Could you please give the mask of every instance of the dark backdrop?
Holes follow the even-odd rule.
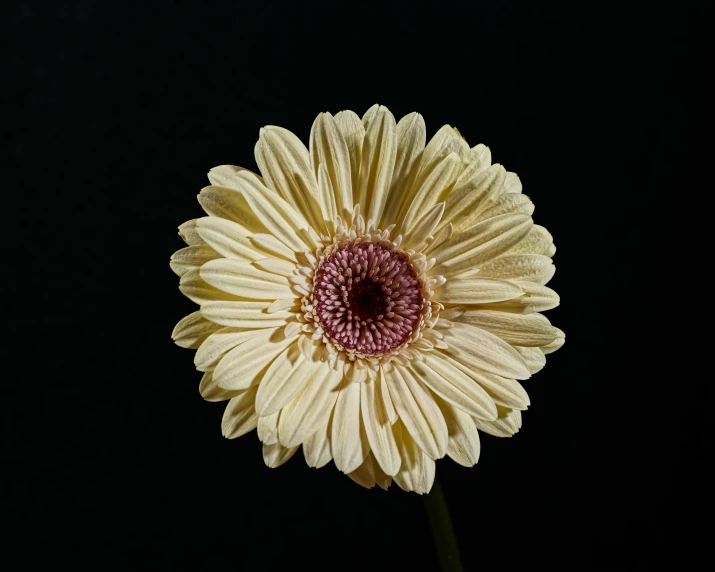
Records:
[[[557,244],[555,287],[563,304],[547,316],[567,333],[567,343],[526,386],[533,402],[520,433],[510,441],[483,436],[480,464],[468,471],[445,459],[436,466],[456,527],[466,570],[525,567],[640,567],[695,558],[705,537],[694,520],[707,478],[704,465],[689,471],[684,462],[705,453],[705,408],[696,398],[686,421],[663,371],[668,342],[658,335],[662,266],[654,242],[662,233],[656,209],[677,191],[688,145],[684,129],[695,117],[686,97],[692,88],[693,22],[701,16],[685,6],[667,13],[652,7],[641,13],[578,3],[437,3],[433,5],[279,4],[239,2],[129,2],[13,3],[7,23],[11,183],[5,187],[5,371],[2,384],[4,515],[12,534],[3,538],[3,554],[18,568],[35,558],[101,569],[117,566],[203,569],[434,570],[438,567],[421,498],[392,487],[389,492],[362,489],[330,466],[317,471],[306,466],[300,453],[279,470],[266,469],[255,432],[233,442],[220,437],[222,405],[202,402],[190,352],[171,343],[170,330],[194,306],[181,295],[167,259],[181,244],[176,225],[202,214],[195,198],[212,166],[232,163],[254,169],[253,148],[260,127],[270,123],[291,129],[305,141],[317,112],[351,109],[361,115],[373,103],[385,104],[398,117],[415,110],[425,115],[429,137],[445,122],[458,127],[470,144],[489,144],[495,161],[518,173],[536,206],[535,219],[551,231]]]

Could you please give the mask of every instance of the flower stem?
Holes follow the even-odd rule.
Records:
[[[443,493],[438,479],[436,478],[431,492],[423,497],[439,559],[442,572],[463,572],[459,551]]]

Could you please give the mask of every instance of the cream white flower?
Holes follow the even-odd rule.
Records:
[[[397,123],[386,107],[374,105],[361,119],[351,111],[319,114],[313,125],[308,149],[293,133],[274,125],[263,128],[254,152],[262,177],[238,166],[218,166],[209,172],[210,185],[197,198],[208,216],[183,223],[178,229],[188,246],[173,254],[170,267],[180,276],[180,290],[201,308],[178,323],[172,337],[182,347],[196,349],[195,366],[204,373],[199,390],[208,401],[230,400],[223,416],[223,434],[231,439],[257,429],[266,465],[278,468],[301,447],[309,467],[322,467],[330,461],[362,486],[387,488],[393,479],[402,489],[426,494],[434,483],[435,460],[447,455],[463,466],[474,466],[481,454],[478,430],[505,438],[517,432],[529,399],[520,381],[543,368],[546,355],[564,344],[564,334],[539,313],[559,305],[558,295],[545,285],[554,274],[552,236],[532,221],[533,206],[516,175],[491,162],[490,150],[482,144],[471,148],[457,130],[446,124],[425,146],[425,124],[421,115],[412,112]]]

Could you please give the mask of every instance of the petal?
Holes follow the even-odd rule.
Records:
[[[216,367],[213,374],[217,382],[222,388],[231,390],[246,389],[261,381],[264,371],[283,350],[291,344],[295,344],[295,338],[287,339],[283,336],[281,331],[263,330],[260,335],[245,342],[236,347],[223,357]]]
[[[247,433],[256,428],[258,419],[254,406],[256,388],[249,388],[230,400],[224,412],[222,420],[222,434],[227,438],[231,439],[239,437]]]
[[[397,143],[397,150],[394,171],[386,203],[379,226],[384,229],[395,221],[403,203],[407,200],[411,202],[412,196],[407,196],[407,191],[416,177],[421,155],[425,147],[426,135],[426,127],[423,117],[418,113],[414,112],[405,116],[396,125]]]
[[[362,146],[365,133],[365,128],[359,116],[350,110],[345,110],[336,114],[335,121],[346,143],[348,150],[350,162],[351,180],[351,189],[357,189],[360,169]],[[348,220],[353,210],[352,195],[352,191],[350,196],[343,196],[342,203],[342,210],[338,213],[346,220]]]
[[[483,144],[479,144],[470,149],[470,154],[471,162],[479,161],[483,169],[488,168],[491,164],[492,156],[489,148]]]
[[[301,444],[314,434],[320,428],[325,427],[329,419],[338,396],[340,384],[343,380],[342,372],[330,368],[326,362],[319,362],[319,366],[315,370],[301,394],[296,397],[282,409],[279,427],[279,435],[281,443],[285,446],[289,447]]]
[[[480,455],[480,442],[478,432],[473,419],[465,412],[440,399],[436,399],[445,418],[447,425],[449,434],[447,454],[450,458],[459,464],[466,467],[471,467],[477,463]]]
[[[424,362],[413,362],[410,367],[418,379],[422,380],[430,389],[444,400],[472,416],[487,419],[495,419],[497,415],[496,405],[488,393],[468,376],[433,352],[427,352],[424,356]]]
[[[279,442],[278,432],[279,434],[279,420],[281,412],[280,410],[268,415],[258,417],[257,432],[260,441],[265,444],[274,444]]]
[[[377,379],[364,381],[361,385],[361,408],[362,418],[370,448],[378,464],[387,475],[395,475],[399,470],[401,459],[394,436],[390,420],[386,410],[381,392],[386,389]]]
[[[325,166],[321,164],[318,169],[319,205],[320,203],[322,222],[321,229],[324,228],[330,235],[334,234],[335,228],[335,222],[339,211],[336,205],[336,195],[331,181],[327,173]]]
[[[561,329],[556,328],[557,332],[557,336],[555,340],[549,344],[540,347],[544,354],[548,354],[552,353],[560,348],[565,342],[565,334]]]
[[[457,153],[451,153],[434,167],[418,187],[410,204],[405,206],[404,214],[400,218],[402,232],[406,234],[413,232],[417,222],[427,210],[431,208],[440,201],[445,199],[458,176],[462,168],[462,163]]]
[[[266,187],[276,190],[279,196],[316,228],[320,226],[320,211],[317,201],[318,194],[316,177],[311,167],[310,154],[298,137],[288,130],[275,126],[266,126],[260,130],[259,139],[255,147],[255,159],[264,178]]]
[[[245,261],[226,259],[219,259],[208,262],[201,267],[200,274],[201,278],[213,286],[225,292],[241,297],[253,299],[272,300],[295,297],[290,287],[290,283],[286,277],[262,270],[255,265]]]
[[[513,347],[492,334],[469,325],[455,322],[452,327],[444,331],[444,341],[450,346],[444,351],[452,356],[458,361],[468,366],[486,371],[504,377],[520,379],[527,379],[531,376],[529,370],[520,353]]]
[[[195,269],[187,272],[180,278],[179,289],[189,299],[198,304],[226,301],[237,301],[237,297],[233,295],[220,290],[209,284],[201,278],[199,269]],[[211,317],[204,314],[204,318],[211,319]]]
[[[399,417],[409,433],[423,451],[431,458],[435,459],[443,457],[446,452],[447,442],[447,428],[444,419],[429,390],[406,368],[388,365],[382,367],[392,399]]]
[[[277,356],[266,372],[260,384],[256,399],[256,410],[260,416],[269,415],[281,409],[300,393],[319,367],[321,362],[313,362],[305,358],[298,344],[292,344]]]
[[[550,257],[536,254],[507,254],[494,259],[480,266],[480,276],[507,279],[523,280],[545,285],[553,276],[555,269]]]
[[[199,391],[204,400],[211,402],[218,402],[228,400],[244,392],[242,391],[229,391],[219,387],[215,380],[214,381],[212,372],[206,372],[202,377],[199,387]]]
[[[490,278],[475,278],[447,280],[445,284],[436,290],[434,300],[441,303],[461,305],[466,304],[484,304],[509,300],[523,295],[523,289],[512,282]]]
[[[330,449],[329,428],[331,424],[330,420],[325,426],[318,429],[313,435],[303,442],[303,449],[305,460],[309,467],[320,468],[332,460],[332,457]]]
[[[393,479],[384,473],[380,468],[371,452],[366,458],[362,465],[348,475],[353,481],[366,488],[373,488],[376,484],[384,490],[388,489]]]
[[[483,309],[516,313],[527,314],[542,312],[557,307],[560,302],[559,295],[552,289],[532,282],[520,281],[512,281],[525,292],[521,297],[502,302],[480,306]]]
[[[520,353],[526,364],[532,374],[536,373],[542,369],[546,364],[546,359],[544,354],[539,347],[525,347],[515,346],[515,349]]]
[[[528,395],[522,386],[514,379],[507,378],[469,367],[442,351],[433,352],[435,357],[446,362],[455,367],[479,384],[490,396],[497,406],[519,409],[526,409],[530,403]]]
[[[232,221],[212,216],[197,219],[196,226],[197,232],[206,243],[226,258],[252,261],[260,259],[270,255],[267,251],[252,242],[246,235],[246,230],[240,225]]]
[[[430,254],[440,262],[431,272],[448,276],[477,267],[481,264],[498,256],[516,244],[527,234],[533,223],[529,216],[521,214],[507,214],[478,223],[449,239]]]
[[[267,230],[271,234],[295,252],[302,252],[307,249],[312,251],[317,248],[319,239],[315,232],[303,215],[282,198],[269,190],[254,176],[244,171],[238,174],[236,181],[239,187],[238,193],[242,194],[251,209]]]
[[[334,409],[330,435],[332,455],[337,468],[345,473],[349,473],[355,470],[362,464],[370,449],[364,429],[361,425],[360,414],[360,384],[350,383],[340,390]]]
[[[479,207],[484,204],[502,188],[506,173],[502,165],[495,165],[485,170],[480,170],[481,164],[478,158],[462,172],[446,199],[446,204],[444,222],[452,222],[455,234],[461,232],[473,224],[479,213]]]
[[[522,416],[521,411],[508,409],[499,407],[499,418],[493,421],[486,421],[475,419],[473,420],[478,430],[482,431],[497,437],[510,437],[518,432],[522,425]]]
[[[270,468],[277,468],[289,460],[295,453],[298,447],[288,448],[283,447],[279,442],[274,444],[263,444],[263,456],[265,464]]]
[[[546,321],[539,319],[540,314],[523,315],[504,312],[485,310],[470,310],[466,311],[454,321],[466,323],[494,334],[510,344],[529,347],[542,346],[552,343],[556,338],[558,330]]]
[[[555,248],[553,244],[553,236],[542,226],[534,225],[527,234],[524,239],[508,250],[505,254],[540,254],[551,257],[555,252]]]
[[[210,321],[203,317],[198,310],[188,315],[178,322],[173,331],[171,336],[175,343],[180,346],[189,349],[196,349],[213,333],[220,329],[221,326]]]
[[[213,332],[203,343],[194,356],[194,363],[197,370],[205,372],[212,371],[226,353],[242,343],[260,335],[267,330],[257,329],[251,329],[249,330],[237,328],[219,326],[219,330]],[[277,331],[274,328],[272,332]]]
[[[220,165],[209,170],[208,177],[209,181],[215,186],[224,187],[231,189],[236,189],[235,176],[242,171],[247,171],[262,180],[263,179],[251,171],[240,166],[228,165]]]
[[[190,246],[179,250],[172,255],[170,262],[171,268],[179,277],[191,270],[196,269],[206,262],[221,257],[221,255],[208,245],[201,245],[197,246]]]
[[[198,197],[199,202],[208,215],[234,222],[240,227],[241,234],[245,236],[254,232],[266,232],[265,227],[255,215],[249,204],[242,194],[233,188],[209,186],[202,189]]]
[[[521,181],[519,177],[515,173],[511,172],[507,172],[506,175],[503,187],[504,187],[504,193],[510,194],[511,193],[521,193],[523,189]]]
[[[348,146],[337,122],[330,113],[320,113],[312,126],[310,137],[310,163],[315,177],[320,185],[319,166],[323,167],[325,171],[326,182],[321,185],[321,196],[323,196],[322,189],[328,186],[331,190],[333,209],[332,216],[328,216],[330,212],[323,212],[323,217],[330,221],[337,215],[345,218],[353,210],[352,197],[353,187],[351,169],[351,156]],[[361,129],[362,125],[358,118],[354,116]],[[359,160],[354,167],[359,170]],[[362,133],[359,140],[362,145]]]
[[[287,260],[280,258],[264,258],[254,262],[254,266],[271,273],[287,277],[292,276],[296,270],[296,264]]]
[[[400,488],[408,492],[413,491],[423,495],[430,491],[434,481],[435,473],[435,462],[423,452],[402,424],[398,422],[395,427],[396,437],[402,460],[400,471],[393,478]]]
[[[361,163],[357,189],[353,190],[353,199],[355,204],[361,204],[366,220],[376,223],[380,221],[392,179],[395,163],[397,148],[397,136],[395,118],[386,107],[380,106],[375,115],[366,128],[361,154]]]
[[[196,231],[196,223],[197,219],[192,219],[182,224],[178,227],[180,236],[188,245],[193,246],[197,246],[205,243],[201,238]]]
[[[534,206],[529,197],[523,194],[510,193],[500,195],[488,203],[483,210],[475,220],[475,222],[483,221],[490,218],[506,214],[521,214],[531,215],[534,211]]]
[[[268,302],[226,301],[203,302],[201,309],[202,316],[221,325],[247,329],[262,328],[272,328],[285,326],[289,319],[295,319],[295,313],[287,311],[281,311],[269,313],[265,310],[272,304]],[[231,298],[230,294],[225,296]]]
[[[429,209],[415,224],[411,231],[404,239],[402,245],[403,248],[410,248],[420,253],[427,244],[435,229],[438,225],[444,213],[445,203],[441,202]]]

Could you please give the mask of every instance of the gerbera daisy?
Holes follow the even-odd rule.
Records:
[[[546,355],[562,346],[565,335],[539,312],[558,306],[559,296],[545,285],[554,274],[552,236],[532,221],[533,206],[516,175],[491,162],[490,150],[481,144],[471,148],[457,130],[445,124],[427,144],[423,116],[413,112],[397,122],[386,107],[374,105],[361,119],[351,111],[319,114],[313,125],[308,148],[291,132],[273,125],[261,129],[254,155],[262,176],[236,166],[219,166],[209,171],[210,184],[197,197],[208,216],[183,223],[179,233],[188,245],[174,254],[170,265],[180,277],[180,290],[201,308],[178,323],[172,337],[182,347],[196,349],[195,366],[204,373],[199,389],[206,401],[229,400],[222,421],[223,434],[231,439],[257,429],[266,465],[278,468],[301,448],[309,467],[322,467],[331,461],[362,486],[387,488],[393,479],[403,490],[428,493],[435,478],[435,461],[446,455],[461,465],[473,466],[480,456],[479,430],[504,438],[518,432],[529,399],[520,381],[544,367]]]

